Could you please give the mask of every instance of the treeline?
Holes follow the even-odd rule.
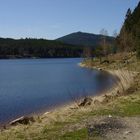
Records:
[[[0,58],[37,58],[55,58],[72,57],[81,57],[81,56],[83,52],[83,48],[82,46],[72,45],[67,44],[57,41],[41,39],[32,39],[28,38],[24,39],[17,39],[19,40],[7,38],[6,39],[2,38],[0,38]]]
[[[131,9],[128,9],[126,16],[125,21],[120,32],[120,34],[117,38],[117,40],[119,48],[120,51],[124,51],[131,52],[136,51],[137,53],[137,55],[140,59],[140,3],[139,1],[138,5],[132,13]]]
[[[89,59],[94,60],[95,56],[96,57],[100,59],[100,63],[101,62],[105,60],[103,59],[108,60],[108,55],[117,53],[118,47],[117,49],[117,44],[116,39],[117,33],[115,30],[113,33],[112,38],[111,36],[112,40],[110,43],[108,40],[108,32],[107,30],[103,28],[100,32],[100,41],[98,45],[99,46],[94,47],[94,48],[89,46],[84,48],[83,53],[84,58],[87,58],[84,60]]]

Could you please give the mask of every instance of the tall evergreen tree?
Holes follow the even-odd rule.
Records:
[[[120,34],[118,38],[119,45],[120,50],[132,52],[132,51],[136,51],[137,52],[137,56],[140,57],[140,2],[139,2],[137,7],[136,7],[132,13],[130,9],[129,8],[126,14],[125,22],[124,23],[120,32]]]

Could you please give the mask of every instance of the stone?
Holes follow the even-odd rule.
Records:
[[[47,115],[51,112],[45,112],[44,115]]]
[[[33,117],[27,117],[23,116],[19,118],[10,122],[9,124],[12,125],[22,124],[26,125],[30,123],[30,122],[34,122],[35,121]]]
[[[126,135],[131,134],[129,133],[133,133],[130,131],[126,131],[125,134]]]
[[[96,99],[94,102],[95,105],[100,105],[102,103],[100,101]]]
[[[92,105],[91,104],[93,100],[89,97],[85,97],[83,101],[79,104],[80,108],[82,106]]]

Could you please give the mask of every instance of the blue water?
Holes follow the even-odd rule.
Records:
[[[114,78],[110,75],[108,73],[95,70],[88,69],[86,68],[82,68],[77,65],[82,59],[77,59],[32,59],[10,60],[0,60],[0,123],[7,122],[21,116],[30,114],[37,113],[42,110],[46,111],[53,107],[56,107],[63,104],[73,101],[73,99],[77,99],[89,95],[96,95],[107,89],[111,87],[114,82]]]

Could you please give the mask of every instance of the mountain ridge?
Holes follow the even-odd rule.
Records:
[[[114,37],[110,36],[106,36],[99,34],[88,33],[79,31],[77,32],[75,32],[64,36],[56,39],[58,41],[60,41],[64,43],[75,45],[89,46],[92,47],[99,46],[101,43],[103,37],[105,37],[108,43],[112,44],[114,41]]]

